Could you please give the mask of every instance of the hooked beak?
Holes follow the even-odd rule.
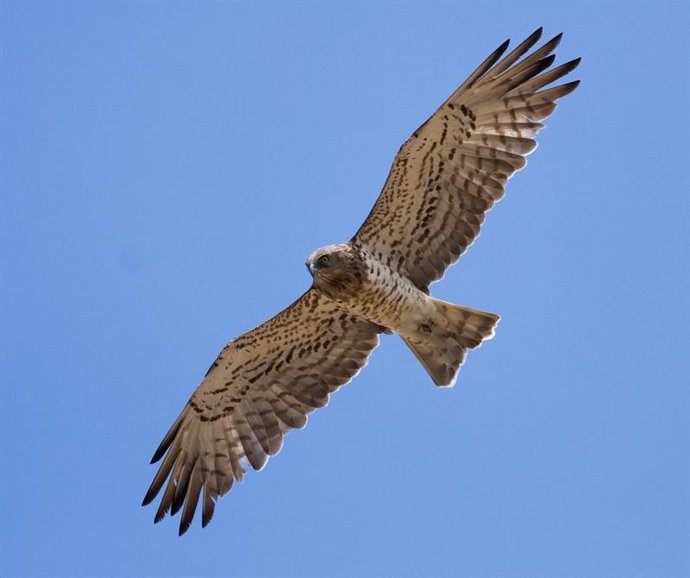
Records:
[[[313,279],[314,273],[310,265],[309,261],[307,261],[306,263],[305,261],[305,266],[306,266],[309,272]]]

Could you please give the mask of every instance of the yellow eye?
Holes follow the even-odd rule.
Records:
[[[329,256],[328,255],[324,255],[320,257],[318,261],[320,264],[324,265],[328,264],[329,260]]]

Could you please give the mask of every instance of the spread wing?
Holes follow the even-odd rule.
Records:
[[[308,413],[328,403],[329,395],[356,375],[378,343],[379,326],[351,315],[312,289],[271,320],[230,342],[222,351],[154,454],[152,464],[165,456],[142,504],[148,505],[167,483],[154,521],[159,522],[168,511],[172,516],[181,509],[180,535],[189,528],[202,492],[202,525],[206,526],[212,517],[216,499],[230,490],[234,482],[242,479],[246,462],[255,470],[262,469],[268,458],[280,450],[284,436],[290,429],[305,427]]]
[[[556,107],[555,101],[574,90],[580,81],[541,90],[571,71],[579,64],[580,58],[549,70],[556,56],[551,54],[562,38],[558,35],[528,56],[522,58],[541,37],[540,28],[499,62],[508,45],[508,40],[497,49],[403,145],[397,155],[381,194],[353,241],[367,247],[425,291],[430,283],[441,278],[448,266],[455,262],[478,236],[486,212],[503,197],[507,180],[526,165],[526,156],[536,148],[535,136],[544,125],[539,123],[553,113]]]

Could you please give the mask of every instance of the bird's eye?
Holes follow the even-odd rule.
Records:
[[[329,257],[328,255],[324,255],[320,257],[318,261],[321,265],[325,265],[329,263]]]

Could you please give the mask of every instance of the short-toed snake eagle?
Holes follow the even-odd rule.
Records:
[[[317,249],[306,261],[314,283],[297,301],[269,321],[231,341],[218,357],[155,452],[152,463],[164,458],[143,502],[147,505],[164,489],[155,520],[182,510],[179,534],[188,530],[201,497],[203,527],[212,519],[215,501],[243,477],[245,464],[259,471],[280,449],[287,431],[305,426],[309,412],[326,405],[330,395],[356,375],[378,343],[380,332],[393,332],[399,334],[438,386],[453,385],[467,352],[492,336],[499,316],[434,299],[429,295],[429,285],[442,277],[446,269],[460,257],[478,235],[486,213],[503,196],[507,180],[526,165],[526,156],[536,148],[535,136],[543,126],[541,122],[555,111],[555,101],[576,89],[578,81],[544,89],[577,67],[579,58],[551,69],[560,34],[527,56],[542,34],[538,29],[504,58],[507,41],[489,56],[445,102],[400,148],[382,191],[365,222],[350,241]]]

